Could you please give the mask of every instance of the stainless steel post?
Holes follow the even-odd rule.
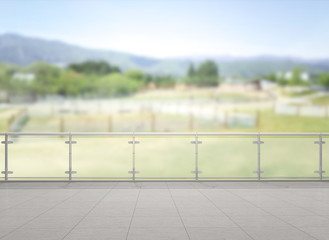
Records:
[[[196,168],[195,171],[196,171],[195,175],[195,179],[198,180],[198,136],[196,133],[195,140],[196,141],[195,148],[195,164]]]
[[[72,178],[72,136],[70,132],[69,139],[69,179],[71,182]]]
[[[13,173],[14,172],[7,170],[9,169],[8,164],[9,166],[8,151],[8,144],[12,144],[13,142],[8,140],[8,133],[6,133],[5,136],[5,141],[0,142],[3,144],[5,144],[5,170],[1,172],[1,173],[5,175],[5,181],[8,181],[8,175]]]
[[[72,179],[72,174],[76,174],[77,172],[72,170],[72,144],[76,144],[77,143],[76,141],[72,141],[72,135],[73,134],[69,133],[69,141],[64,142],[69,145],[69,171],[64,172],[67,174],[68,174],[69,181],[73,180]]]
[[[198,135],[196,132],[195,137],[195,141],[191,141],[192,144],[195,144],[195,170],[190,172],[194,174],[195,174],[195,180],[199,180],[199,173],[202,173],[202,171],[199,171],[198,164],[198,144],[201,144],[202,142],[198,140]]]
[[[136,174],[140,172],[138,171],[136,171],[135,164],[135,144],[139,144],[139,141],[136,141],[135,138],[135,133],[133,133],[132,137],[132,141],[127,142],[130,144],[132,144],[132,171],[128,171],[129,174],[132,174],[132,179],[134,182],[136,178]]]
[[[5,172],[4,170],[5,176],[5,181],[8,181],[8,135],[6,132],[5,137],[5,144],[4,142],[5,146]]]
[[[254,173],[257,173],[257,178],[260,182],[261,178],[261,173],[265,172],[263,171],[261,171],[261,158],[260,145],[264,143],[260,138],[260,134],[258,134],[257,137],[257,141],[252,142],[255,144],[257,144],[257,171],[254,171]]]
[[[133,146],[132,155],[132,161],[133,159],[132,165],[133,163],[132,170],[132,178],[134,182],[135,180],[135,135],[133,135],[133,141],[132,145],[133,143],[132,148]]]
[[[257,144],[258,152],[257,150],[258,154],[257,154],[258,156],[258,170],[257,168],[258,172],[258,180],[262,179],[261,178],[261,165],[260,150],[260,137],[258,134],[258,140],[257,138],[258,142],[258,146]]]
[[[314,171],[314,173],[318,173],[319,175],[320,180],[324,179],[323,178],[323,173],[325,173],[325,171],[323,171],[322,160],[322,145],[326,143],[322,140],[322,134],[319,134],[319,141],[316,141],[313,143],[318,144],[319,144],[319,169],[318,171]]]

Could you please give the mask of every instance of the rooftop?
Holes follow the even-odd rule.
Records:
[[[328,239],[329,233],[329,182],[288,182],[278,181],[276,182],[6,182],[0,182],[0,239],[29,240],[82,239],[130,239],[180,239],[204,240],[211,239],[259,239],[263,240],[278,239]]]

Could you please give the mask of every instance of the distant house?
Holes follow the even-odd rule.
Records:
[[[228,92],[239,92],[252,91],[250,92],[257,91],[266,91],[271,90],[277,86],[277,84],[268,80],[264,79],[257,79],[250,81],[245,80],[247,79],[237,79],[231,80],[233,79],[228,79],[228,81],[223,81],[225,82],[220,85],[219,86],[220,90]]]
[[[265,79],[261,79],[263,80],[260,80],[260,86],[262,90],[266,91],[274,89],[277,85],[276,83]]]
[[[245,89],[251,91],[260,91],[262,90],[261,85],[261,80],[257,79],[256,80],[250,81],[246,83],[245,84]]]
[[[302,72],[300,76],[301,79],[305,82],[309,81],[310,77],[310,75],[306,72]]]
[[[13,79],[15,79],[29,82],[34,80],[35,78],[35,74],[33,73],[21,73],[17,72],[13,74]]]
[[[279,72],[275,75],[277,75],[277,77],[286,79],[287,80],[291,79],[293,75],[293,72],[292,71],[288,71],[286,72]],[[300,73],[300,79],[305,82],[308,82],[310,78],[310,77],[309,73],[305,72],[306,71]]]

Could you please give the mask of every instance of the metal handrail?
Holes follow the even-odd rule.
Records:
[[[191,136],[195,136],[196,134],[199,136],[321,136],[319,135],[325,136],[329,136],[329,133],[281,133],[261,132],[257,133],[253,132],[248,133],[244,132],[224,132],[226,133],[219,132],[215,133],[205,132],[60,132],[62,133],[56,132],[6,132],[2,132],[0,135],[4,136],[7,134],[11,136],[70,136],[68,135],[77,136],[130,136],[134,135],[137,136],[187,136],[185,137]]]

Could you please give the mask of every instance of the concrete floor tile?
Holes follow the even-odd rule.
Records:
[[[279,227],[261,227],[255,228],[245,227],[247,228],[242,228],[255,240],[276,240],[280,239],[289,240],[314,240],[314,238],[306,233],[297,229],[293,227],[277,228]]]
[[[229,239],[236,240],[253,240],[247,234],[238,228],[187,228],[188,233],[191,240],[225,240]]]
[[[41,215],[44,217],[51,217],[72,216],[72,217],[76,216],[78,217],[87,215],[87,213],[91,210],[87,208],[74,208],[70,209],[62,208],[54,208],[50,210],[43,214]]]
[[[17,228],[27,223],[33,219],[33,217],[13,216],[1,216],[0,214],[0,228]]]
[[[34,229],[25,229],[21,228],[23,229],[18,229],[1,239],[10,240],[42,240],[61,240],[69,231],[69,229],[40,229],[42,228]]]
[[[241,227],[274,227],[272,228],[281,227],[290,227],[290,225],[281,220],[280,219],[273,216],[259,216],[261,217],[255,216],[234,216],[236,217],[232,217],[232,221],[233,221]]]
[[[134,216],[131,223],[131,228],[182,228],[183,226],[182,222],[180,218],[181,217],[166,217],[162,216],[154,217],[138,217]]]
[[[0,183],[0,238],[20,240],[39,239],[68,239],[127,239],[167,239],[203,239],[230,239],[234,240],[245,239],[265,240],[280,239],[303,240],[312,239],[327,240],[329,235],[329,183],[251,182],[202,182],[198,183],[188,182],[163,182],[159,183],[145,182],[104,183],[100,184],[96,182],[80,183],[75,186],[67,183],[53,184],[39,182],[26,184],[16,183]]]
[[[87,216],[75,227],[77,228],[81,228],[86,229],[93,228],[91,229],[106,228],[129,228],[131,221],[131,217],[106,217],[108,216],[101,217],[97,217]]]
[[[99,229],[95,228],[94,229],[88,228],[90,229],[75,228],[63,239],[66,240],[125,240],[127,235],[128,229],[124,228],[112,228],[108,229],[102,228]]]
[[[132,206],[130,207],[97,207],[90,211],[89,216],[113,216],[117,217],[124,216],[122,217],[128,216],[132,216],[134,212],[134,207]]]
[[[13,208],[8,209],[1,212],[0,215],[3,216],[12,216],[29,217],[35,217],[41,214],[46,211],[45,209],[35,208],[17,208],[13,207]]]
[[[325,217],[321,216],[280,216],[281,219],[295,226],[300,228],[305,227],[328,227],[329,225],[329,219]]]
[[[311,235],[317,239],[320,240],[328,240],[329,232],[329,227],[327,226],[323,227],[305,227],[299,228],[303,231]]]
[[[128,239],[129,240],[181,240],[188,240],[189,238],[187,234],[185,229],[183,227],[179,228],[133,228],[129,230]]]
[[[141,217],[149,217],[158,216],[171,217],[175,217],[179,216],[179,214],[175,207],[168,208],[148,207],[146,208],[136,208],[134,214],[134,216]]]
[[[24,228],[28,228],[41,229],[45,228],[54,229],[60,229],[65,228],[70,229],[74,227],[82,218],[83,217],[74,217],[64,216],[66,217],[60,216],[50,216],[52,217],[46,216],[40,216],[22,227]]]
[[[195,228],[193,227],[202,228],[231,228],[238,227],[236,224],[227,217],[219,216],[204,216],[194,217],[188,216],[190,217],[183,216],[182,219],[185,226],[185,227],[190,228]]]
[[[0,228],[0,238],[15,230],[17,229],[15,228],[1,227]]]

